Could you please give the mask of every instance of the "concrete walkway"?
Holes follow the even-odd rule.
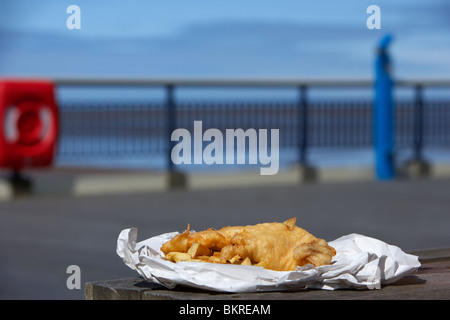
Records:
[[[28,197],[0,202],[0,299],[83,299],[83,290],[70,290],[66,288],[67,266],[78,265],[81,269],[81,283],[93,281],[137,276],[134,272],[123,264],[115,251],[117,237],[121,230],[130,227],[137,227],[139,241],[161,233],[176,231],[183,231],[189,222],[193,230],[230,225],[241,225],[284,220],[296,216],[298,225],[329,241],[348,233],[358,233],[374,237],[408,250],[450,247],[450,178],[433,178],[429,179],[383,183],[366,180],[309,184],[279,183],[271,185],[247,185],[174,191],[156,190],[152,192],[135,191],[126,193],[108,193],[74,197],[63,193],[41,197]]]
[[[49,169],[36,169],[23,173],[33,181],[33,196],[91,196],[113,194],[124,194],[136,192],[154,192],[167,191],[169,187],[169,178],[167,172],[159,172],[131,170],[106,170],[87,168],[58,167]],[[275,175],[271,176],[261,176],[258,170],[252,170],[213,172],[200,172],[186,174],[187,188],[191,190],[204,190],[241,187],[270,186],[283,186],[290,185],[295,186],[302,182],[302,178],[305,174],[304,169],[297,167],[293,167],[281,170]],[[372,168],[360,167],[338,167],[336,168],[318,168],[316,175],[316,182],[365,182],[374,180],[374,174]],[[9,172],[0,170],[0,201],[11,200],[14,196],[14,192],[7,180]],[[434,164],[430,176],[435,178],[450,177],[450,164]]]

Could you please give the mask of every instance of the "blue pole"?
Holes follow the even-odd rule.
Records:
[[[393,82],[391,77],[390,62],[390,58],[387,50],[392,40],[391,36],[387,35],[380,41],[375,66],[375,73],[376,77],[375,84],[374,123],[374,136],[376,160],[376,175],[379,180],[392,180],[395,176],[394,153],[394,105],[392,92],[393,90]]]

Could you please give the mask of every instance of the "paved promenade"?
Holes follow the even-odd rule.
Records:
[[[261,222],[282,221],[291,217],[297,217],[297,224],[320,237],[330,240],[349,233],[358,233],[374,237],[408,250],[450,247],[450,178],[435,178],[423,180],[400,181],[384,183],[371,181],[321,183],[298,185],[293,184],[265,186],[255,186],[194,190],[139,192],[121,194],[73,196],[64,195],[23,198],[0,202],[0,299],[83,299],[83,290],[69,290],[66,286],[67,277],[66,270],[69,265],[78,265],[81,269],[81,283],[92,281],[137,276],[134,272],[124,265],[115,252],[117,236],[123,228],[137,227],[139,240],[170,231],[183,231],[189,222],[193,230],[230,225],[252,224]]]

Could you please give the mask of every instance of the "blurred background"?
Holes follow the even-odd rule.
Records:
[[[449,221],[450,197],[450,40],[449,3],[443,0],[353,1],[305,1],[285,0],[211,1],[77,0],[3,0],[0,4],[0,79],[28,79],[41,78],[53,81],[59,113],[59,135],[52,166],[44,168],[28,168],[22,171],[31,186],[25,194],[11,187],[11,170],[3,168],[0,192],[0,299],[83,299],[83,290],[69,290],[66,285],[68,265],[80,265],[82,282],[136,276],[115,254],[115,242],[122,228],[138,227],[141,240],[161,233],[184,230],[189,222],[193,229],[285,220],[296,215],[298,225],[327,240],[351,233],[359,233],[378,238],[407,250],[448,247],[450,243]],[[276,176],[259,176],[259,165],[173,165],[170,160],[170,133],[177,128],[192,128],[194,120],[201,120],[205,128],[276,128],[280,130],[280,171]],[[389,50],[395,110],[394,159],[397,175],[388,181],[379,181],[374,172],[375,161],[373,120],[375,63],[379,41],[388,33],[394,37]],[[368,29],[366,23],[371,14],[365,11],[373,3],[381,8],[381,29]],[[66,11],[71,4],[79,7],[80,29],[68,29],[67,23],[73,13]]]

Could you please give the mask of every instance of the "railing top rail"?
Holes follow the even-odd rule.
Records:
[[[345,86],[366,87],[372,85],[372,81],[360,79],[304,79],[282,78],[201,78],[54,78],[53,81],[58,85],[76,85],[83,86],[100,85],[135,86],[166,86],[171,85],[181,87],[206,87],[210,86],[223,87],[244,87],[248,86],[261,87],[296,87],[303,86],[326,87],[338,87]]]
[[[56,77],[51,79],[56,85],[77,86],[163,86],[192,87],[299,87],[303,86],[321,88],[357,87],[365,88],[374,86],[373,80],[369,79],[338,79],[326,78],[318,79],[276,78],[147,78],[117,77],[69,77]],[[395,81],[395,85],[399,87],[415,87],[419,86],[426,87],[450,87],[450,79],[399,79]]]
[[[402,80],[396,80],[395,83],[396,86],[411,87],[415,87],[419,86],[426,87],[450,87],[450,79],[421,79],[423,80],[417,79],[404,79]]]

